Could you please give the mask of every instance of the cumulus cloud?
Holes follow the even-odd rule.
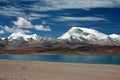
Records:
[[[66,16],[62,16],[54,20],[59,21],[107,21],[107,20],[102,18],[96,17],[70,17]]]
[[[4,34],[4,31],[2,30],[0,30],[0,34]]]
[[[28,30],[26,30],[18,28],[14,26],[15,27],[11,27],[5,26],[4,29],[5,31],[10,33],[17,32],[28,33],[32,33]]]
[[[33,27],[37,30],[44,31],[51,31],[51,28],[48,26],[44,27],[46,26],[40,25],[36,25]]]
[[[32,28],[32,26],[31,22],[30,22],[25,19],[21,17],[20,18],[19,16],[17,21],[13,21],[14,25],[15,25],[19,28]]]
[[[51,31],[51,28],[49,26],[37,25],[32,25],[32,23],[21,17],[20,18],[19,16],[17,21],[13,21],[13,22],[16,27],[16,30],[22,31],[20,30],[24,31],[21,29],[19,28],[35,28],[33,29],[44,31]],[[5,27],[4,29],[9,32],[14,32],[14,30],[15,26],[14,28],[10,28],[6,26]],[[43,22],[41,23],[45,25],[47,23],[45,21],[41,21]],[[35,27],[33,27],[33,26],[34,26]]]

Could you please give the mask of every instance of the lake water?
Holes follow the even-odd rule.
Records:
[[[28,54],[24,55],[20,55],[6,54],[1,54],[0,57],[0,59],[15,60],[25,60],[29,61],[27,60],[32,61],[39,61],[54,62],[62,62],[77,63],[85,63],[100,64],[116,64],[120,65],[120,55],[40,55],[32,54],[26,55]]]

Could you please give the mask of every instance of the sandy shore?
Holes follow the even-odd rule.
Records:
[[[106,65],[90,64],[84,64],[68,63],[59,63],[45,62],[29,61],[12,61],[4,60],[0,60],[0,80],[120,80],[120,65]]]

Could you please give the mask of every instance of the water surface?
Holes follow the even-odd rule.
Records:
[[[62,62],[77,63],[85,63],[100,64],[119,64],[120,66],[120,55],[37,55],[39,54],[35,55],[37,54],[20,55],[6,54],[1,54],[0,57],[0,59],[15,60],[20,60],[35,61],[39,61],[54,62]]]

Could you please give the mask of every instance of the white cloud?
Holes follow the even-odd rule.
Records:
[[[0,0],[0,2],[8,2],[8,0]]]
[[[32,13],[27,16],[27,20],[34,20],[43,18],[48,17],[50,16],[45,14]]]
[[[4,29],[5,31],[10,33],[17,32],[28,33],[32,33],[28,30],[26,30],[20,29],[14,26],[15,27],[11,27],[5,26]]]
[[[21,17],[20,18],[19,16],[17,21],[13,21],[14,25],[15,25],[19,28],[32,28],[32,26],[31,22],[30,22],[25,19]]]
[[[46,21],[42,21],[42,24],[46,25]]]
[[[40,25],[36,25],[33,27],[37,30],[46,31],[51,31],[51,28],[48,26],[44,27],[46,26]]]
[[[38,18],[43,17],[49,17],[49,15],[41,14],[36,13],[32,13],[28,16],[35,17],[40,17]]]
[[[49,26],[37,25],[33,25],[32,23],[21,17],[20,18],[19,16],[17,21],[11,21],[13,22],[15,26],[11,27],[5,26],[4,28],[0,26],[2,28],[6,31],[10,33],[15,32],[29,33],[31,32],[28,30],[23,29],[25,28],[29,28],[27,29],[32,28],[33,28],[37,30],[44,31],[51,31],[51,28]],[[45,25],[47,23],[45,21],[41,21],[43,22],[41,23]]]
[[[2,30],[0,30],[0,34],[4,34],[4,31]]]
[[[51,4],[53,8],[54,7],[59,8],[60,9],[62,9],[65,8],[63,9],[68,8],[83,8],[81,9],[90,8],[96,8],[101,7],[105,8],[114,7],[120,7],[120,0],[46,0],[44,1],[48,4]]]
[[[32,25],[32,23],[21,17],[20,18],[19,16],[17,21],[13,21],[14,25],[18,28],[15,28],[20,31],[21,31],[20,27],[21,28],[35,28],[36,30],[45,31],[51,31],[51,28],[49,26],[37,25]],[[14,28],[16,27],[12,28],[8,29],[10,28],[6,26],[5,29],[6,31],[10,32],[14,32]],[[47,23],[45,21],[41,21],[43,22],[41,23],[45,25]],[[33,27],[33,26],[34,26],[35,27]],[[22,31],[23,31],[24,30],[22,30]]]
[[[26,18],[28,20],[32,20],[39,19],[44,17],[48,17],[50,16],[45,14],[41,14],[35,13],[36,12],[29,14],[27,14],[23,11],[25,11],[24,8],[24,7],[19,8],[14,6],[0,6],[0,15],[8,16],[12,17],[11,16],[19,17],[18,16]],[[26,10],[27,10],[27,9],[26,8]]]
[[[62,16],[54,20],[57,21],[107,21],[107,20],[102,18],[96,17],[70,17],[66,16]]]
[[[15,4],[14,5],[0,6],[0,15],[8,16],[12,17],[10,16],[15,16],[19,17],[17,16],[23,17],[28,20],[32,20],[39,19],[45,17],[49,17],[49,15],[45,14],[39,14],[33,11],[47,11],[54,10],[69,9],[88,9],[88,10],[92,8],[120,8],[120,0],[28,0],[30,1],[22,0],[22,2],[36,1],[36,3],[28,4],[24,4],[24,6],[20,5],[18,5],[19,1],[13,0],[12,1],[8,0],[0,0],[0,2],[6,2],[11,4]],[[27,11],[32,9],[33,13],[29,14],[25,13]]]
[[[5,7],[0,7],[0,15],[11,16],[24,16],[25,14],[23,9],[14,7],[15,6],[5,6],[7,7],[3,6]]]
[[[116,8],[120,7],[120,0],[41,0],[43,1],[45,6],[41,5],[43,6],[39,5],[39,3],[34,5],[30,5],[30,7],[28,9],[32,10],[35,11],[33,10],[38,11],[45,11],[54,10],[69,9],[83,9],[98,8]]]

